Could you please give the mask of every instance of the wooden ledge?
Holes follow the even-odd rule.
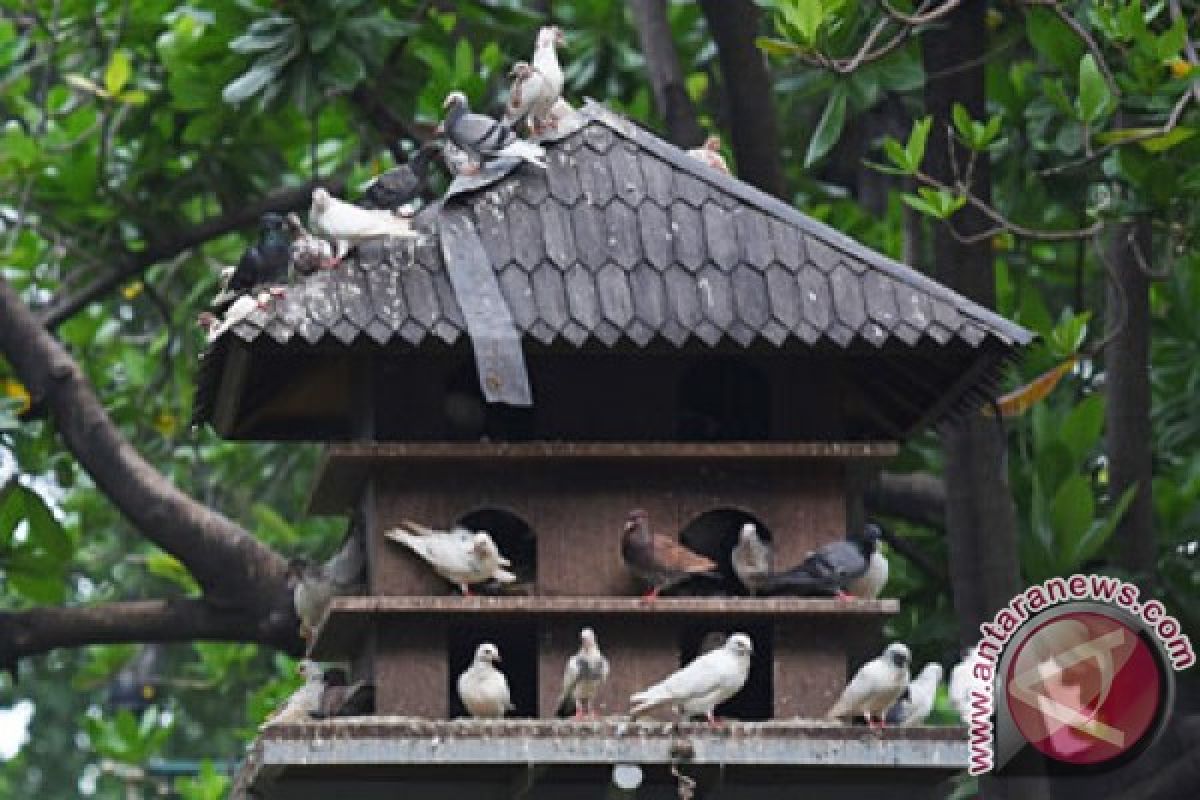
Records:
[[[423,620],[439,617],[456,617],[482,614],[492,617],[517,617],[530,615],[539,617],[650,616],[659,617],[668,616],[719,617],[725,620],[750,620],[788,616],[875,616],[895,614],[899,611],[899,601],[892,598],[838,600],[834,598],[664,597],[648,604],[638,597],[522,596],[518,597],[456,596],[355,596],[335,598],[319,627],[309,655],[317,659],[343,658],[359,644],[373,618],[381,616],[418,616]]]
[[[381,465],[418,464],[430,462],[609,461],[692,461],[710,463],[716,461],[871,460],[892,458],[899,452],[899,443],[887,441],[863,442],[739,441],[725,442],[668,442],[664,441],[580,442],[544,441],[520,442],[435,442],[416,442],[336,443],[328,447],[321,462],[310,501],[310,514],[342,514],[354,503],[370,468]]]

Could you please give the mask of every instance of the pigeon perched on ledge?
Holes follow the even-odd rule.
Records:
[[[716,725],[715,708],[737,694],[748,680],[753,644],[746,633],[733,633],[721,647],[703,654],[659,683],[631,696],[631,714],[635,717],[665,706],[673,707],[685,717],[705,715],[711,724]]]
[[[643,510],[634,510],[629,514],[622,533],[621,546],[622,559],[631,572],[651,588],[643,598],[648,602],[656,599],[659,593],[698,575],[716,576],[717,564],[708,557],[698,554],[671,538],[651,532],[647,513]]]
[[[540,28],[537,36],[532,64],[522,61],[515,64],[510,74],[513,79],[504,116],[504,123],[513,127],[524,120],[533,134],[537,135],[556,123],[550,112],[562,93],[565,78],[557,57],[557,48],[566,42],[560,29],[554,26]]]
[[[412,229],[409,221],[385,210],[365,209],[334,197],[324,188],[318,188],[313,191],[310,212],[310,224],[314,232],[335,240],[334,264],[340,263],[351,247],[367,240],[384,237],[416,238],[419,234]]]
[[[373,713],[375,701],[375,686],[365,681],[350,683],[344,669],[335,667],[325,670],[323,677],[323,691],[316,710],[309,713],[313,719],[322,719],[341,716],[359,716]]]
[[[318,711],[325,686],[323,673],[319,666],[311,660],[303,659],[298,666],[299,673],[306,681],[288,699],[284,705],[271,714],[260,726],[260,730],[272,725],[307,721],[312,713]]]
[[[571,706],[574,705],[574,717],[579,720],[585,716],[595,718],[594,701],[609,673],[609,662],[599,649],[594,631],[590,628],[583,628],[580,633],[581,644],[579,651],[569,658],[564,671],[562,689],[556,706],[561,717],[571,714]]]
[[[436,142],[431,142],[422,146],[407,163],[396,166],[380,174],[366,187],[364,207],[369,210],[374,209],[396,210],[419,198],[428,181],[428,171],[430,163],[442,146]]]
[[[912,680],[900,698],[887,711],[885,717],[886,724],[895,726],[912,727],[923,724],[932,711],[943,672],[941,664],[934,662],[925,665],[916,678]]]
[[[753,523],[745,523],[740,530],[738,540],[731,553],[731,561],[734,572],[744,588],[752,595],[760,593],[768,588],[773,570],[773,549],[770,542],[760,537],[757,526]]]
[[[365,556],[361,536],[353,534],[348,535],[339,550],[324,564],[314,564],[303,558],[293,558],[289,563],[289,581],[293,591],[293,601],[296,612],[301,621],[301,635],[306,641],[310,639],[314,628],[321,619],[335,596],[354,593],[360,590],[365,570]]]
[[[884,714],[903,694],[909,683],[911,654],[907,646],[901,643],[893,643],[887,647],[882,655],[864,665],[847,685],[838,700],[826,715],[829,720],[861,715],[866,718],[868,725],[875,727],[874,717],[880,726],[886,725]]]
[[[545,150],[540,146],[519,138],[509,125],[481,114],[470,112],[465,94],[455,91],[446,96],[443,107],[448,112],[439,129],[450,142],[467,153],[473,161],[485,167],[488,161],[504,158],[514,158],[523,160],[545,169]]]
[[[472,532],[460,527],[450,531],[437,531],[407,520],[402,528],[385,532],[386,538],[402,544],[424,560],[442,577],[458,586],[464,596],[470,595],[470,585],[496,580],[501,583],[514,583],[517,576],[503,568],[511,566],[511,562],[500,553],[492,537],[485,531]]]
[[[507,680],[503,672],[496,668],[495,664],[500,662],[500,654],[497,646],[489,642],[483,642],[477,647],[473,662],[459,677],[457,683],[458,694],[463,705],[471,716],[478,718],[501,718],[509,711],[514,709]]]
[[[843,598],[853,595],[869,599],[876,598],[886,582],[888,569],[886,559],[878,550],[878,543],[882,536],[882,530],[876,524],[867,524],[862,533],[853,534],[845,540],[832,542],[811,553],[801,564],[789,570],[771,575],[766,590],[766,594],[810,596],[836,596]]]

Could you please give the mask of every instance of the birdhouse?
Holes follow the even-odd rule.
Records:
[[[312,644],[312,658],[350,662],[354,675],[376,685],[376,716],[269,728],[256,745],[252,778],[264,796],[307,797],[306,781],[341,781],[362,797],[394,796],[394,780],[451,796],[500,796],[592,781],[604,786],[614,765],[633,764],[647,784],[674,783],[672,767],[731,784],[762,784],[771,798],[823,773],[849,786],[922,786],[966,765],[966,744],[959,729],[917,729],[879,733],[816,722],[833,703],[852,669],[880,648],[882,622],[900,609],[896,600],[744,596],[733,579],[729,554],[744,523],[753,521],[785,567],[862,525],[862,480],[915,431],[958,414],[975,413],[1030,333],[594,104],[584,107],[570,133],[542,139],[546,160],[456,184],[412,221],[420,237],[367,242],[338,267],[313,274],[218,337],[203,358],[195,414],[229,439],[328,441],[311,502],[312,514],[357,514],[369,562],[366,594],[335,599]],[[728,727],[628,720],[628,697],[695,657],[711,634],[749,633],[755,647],[747,686],[719,710]],[[406,522],[488,531],[512,565],[515,583],[466,597],[384,533]],[[634,508],[646,510],[651,528],[714,560],[722,579],[646,603],[619,554],[622,525]],[[594,629],[612,667],[595,722],[554,721],[561,675],[585,625]],[[516,709],[503,722],[464,721],[454,682],[483,640],[498,645]]]

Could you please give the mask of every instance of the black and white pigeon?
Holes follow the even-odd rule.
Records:
[[[630,697],[631,715],[636,717],[662,707],[672,707],[685,717],[705,715],[711,724],[716,725],[715,708],[737,694],[744,686],[748,678],[753,648],[752,640],[746,633],[732,633],[721,647],[703,654],[662,681]]]
[[[428,181],[429,165],[442,146],[436,142],[431,142],[422,146],[407,163],[396,166],[377,176],[365,189],[363,207],[369,209],[385,209],[395,211],[419,198]]]
[[[580,649],[568,659],[564,672],[562,688],[557,705],[559,716],[566,716],[572,713],[571,707],[574,706],[574,718],[581,719],[585,716],[595,718],[594,700],[609,674],[609,662],[599,648],[594,631],[590,628],[583,628],[580,633]]]
[[[887,580],[887,560],[878,550],[878,543],[882,537],[882,528],[869,522],[861,533],[852,534],[845,540],[832,542],[809,554],[805,561],[792,569],[772,575],[766,593],[773,594],[811,596],[836,596],[843,599],[853,596],[875,599]]]
[[[876,718],[880,726],[886,725],[884,714],[902,695],[909,683],[911,654],[908,647],[901,643],[892,643],[880,656],[864,665],[847,685],[838,700],[826,715],[827,719],[839,719],[862,715],[871,727],[876,727]]]
[[[925,665],[916,678],[911,681],[902,695],[887,711],[884,719],[887,725],[906,727],[912,727],[922,725],[933,710],[938,687],[943,675],[943,668],[941,664],[933,662]]]
[[[473,112],[469,108],[466,95],[460,91],[455,91],[446,96],[443,106],[446,116],[439,128],[449,142],[466,152],[473,161],[484,166],[490,161],[503,158],[520,159],[545,169],[545,151],[540,145],[520,139],[510,126],[485,115]]]
[[[747,522],[743,525],[739,532],[739,538],[731,553],[731,561],[734,572],[744,588],[751,594],[758,594],[768,589],[773,571],[773,549],[771,542],[761,537],[756,524]]]
[[[244,251],[227,284],[227,290],[236,293],[243,293],[260,286],[287,283],[290,258],[291,238],[286,228],[284,216],[270,211],[261,217],[259,239]]]
[[[310,639],[314,628],[324,614],[334,597],[360,591],[365,568],[365,556],[361,536],[351,533],[345,540],[337,552],[323,564],[315,564],[303,558],[293,558],[289,563],[289,583],[293,592],[293,602],[297,615],[301,621],[301,635],[306,641]]]

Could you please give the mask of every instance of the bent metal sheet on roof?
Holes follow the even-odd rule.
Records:
[[[519,336],[547,345],[611,347],[624,340],[644,347],[656,339],[678,348],[712,347],[725,340],[747,347],[763,340],[776,348],[787,343],[845,349],[864,342],[868,347],[962,344],[978,350],[989,340],[1006,352],[1031,341],[1031,333],[908,267],[891,260],[751,186],[711,168],[594,102],[583,109],[580,129],[557,141],[545,142],[548,169],[524,165],[493,185],[452,197],[446,202],[464,206],[473,220]],[[439,203],[421,212],[413,223],[425,234],[422,239],[368,243],[337,269],[308,276],[268,308],[255,312],[223,335],[206,353],[197,406],[199,420],[211,405],[223,357],[232,340],[251,344],[265,338],[290,349],[325,343],[421,346],[428,342],[455,344],[466,331],[464,316],[445,269],[438,240]]]

